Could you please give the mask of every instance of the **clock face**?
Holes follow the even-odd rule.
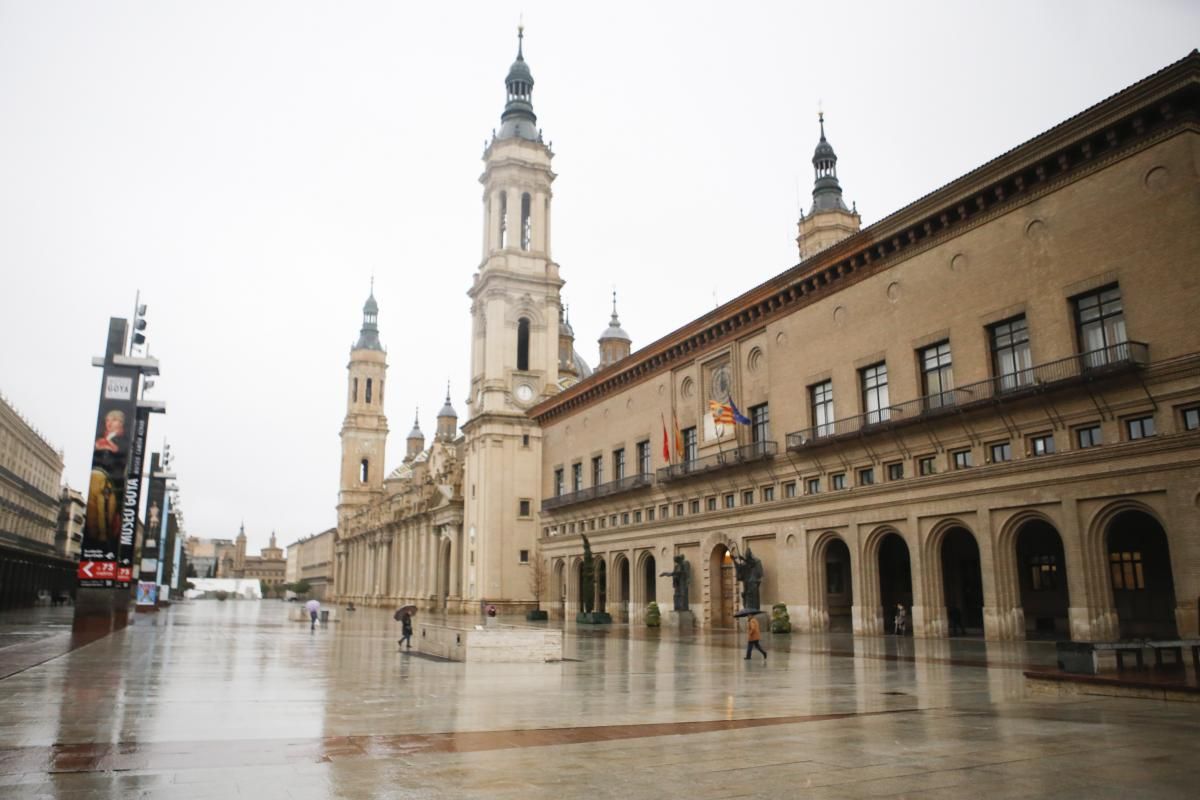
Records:
[[[519,402],[526,403],[530,402],[534,396],[534,391],[532,387],[527,384],[520,384],[515,387],[514,393]]]
[[[723,364],[715,369],[712,374],[711,381],[711,398],[720,402],[723,402],[729,399],[732,387],[731,374],[730,368],[728,364]]]

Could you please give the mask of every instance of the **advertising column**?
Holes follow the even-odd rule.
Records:
[[[160,461],[160,453],[151,453],[149,477],[149,485],[144,532],[139,568],[136,605],[138,611],[149,611],[156,610],[158,599],[158,586],[160,550],[161,538],[165,528],[165,519],[163,513],[166,478],[162,473]]]

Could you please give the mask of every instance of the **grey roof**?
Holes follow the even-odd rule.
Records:
[[[438,414],[438,418],[444,418],[451,417],[457,419],[457,414],[451,403],[450,391],[448,385],[447,393],[443,407]]]
[[[812,159],[816,176],[814,183],[812,213],[833,210],[848,210],[842,199],[842,190],[836,175],[837,155],[825,136],[822,112],[819,116],[820,130],[820,137]]]
[[[366,349],[380,351],[384,349],[379,339],[377,322],[378,310],[378,304],[373,295],[373,290],[363,307],[363,324],[360,330],[360,336],[354,347],[355,350]]]
[[[590,376],[593,372],[592,368],[585,361],[578,351],[573,349],[573,358],[577,374],[581,380]]]
[[[519,28],[519,38],[518,53],[506,77],[507,102],[501,117],[502,123],[500,131],[496,135],[497,139],[520,138],[532,141],[540,141],[540,134],[536,126],[537,119],[533,110],[531,97],[534,81],[532,74],[523,57],[523,28]]]

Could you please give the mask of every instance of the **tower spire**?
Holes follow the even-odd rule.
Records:
[[[540,135],[536,127],[537,118],[533,110],[531,97],[534,80],[523,55],[523,45],[524,27],[522,23],[518,28],[518,52],[505,79],[507,103],[501,117],[502,127],[495,137],[499,139],[520,138],[532,141],[540,141]]]

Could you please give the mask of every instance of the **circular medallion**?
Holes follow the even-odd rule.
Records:
[[[722,364],[713,371],[711,381],[711,398],[718,401],[723,402],[729,398],[732,388],[731,371],[728,364]]]
[[[528,403],[534,398],[534,390],[530,385],[522,383],[516,386],[514,390],[514,394],[517,400],[522,403]]]

